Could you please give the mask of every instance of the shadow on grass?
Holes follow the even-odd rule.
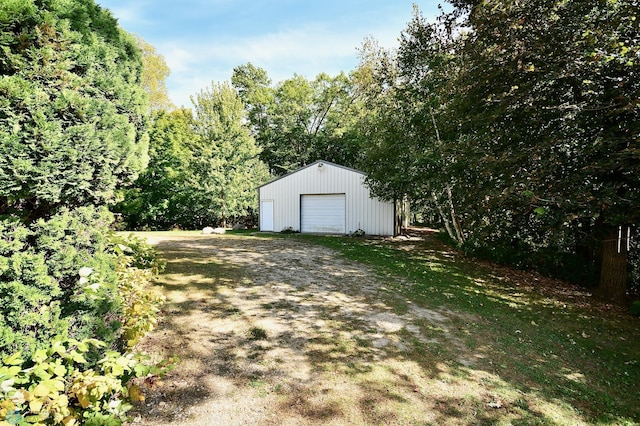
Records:
[[[480,361],[473,367],[496,374],[521,392],[536,392],[551,400],[560,400],[590,421],[609,424],[640,420],[640,394],[634,390],[640,382],[640,322],[620,309],[592,299],[586,290],[568,284],[521,272],[487,265],[482,266],[462,258],[434,239],[418,242],[379,240],[360,241],[306,236],[302,237],[338,250],[347,257],[375,267],[382,276],[389,275],[403,277],[403,281],[392,287],[402,296],[427,306],[441,306],[456,312],[473,315],[475,319],[469,324],[458,326],[466,345]],[[537,417],[534,410],[526,410],[526,418]]]
[[[381,286],[376,293],[362,291],[371,276],[346,264],[335,268],[336,260],[325,254],[311,256],[301,237],[284,239],[216,237],[166,241],[157,246],[168,264],[160,284],[168,298],[163,323],[148,343],[149,349],[180,356],[182,363],[163,388],[138,409],[141,415],[176,421],[191,407],[228,395],[229,389],[252,387],[258,394],[275,400],[280,414],[320,422],[360,419],[372,424],[549,424],[591,422],[613,423],[640,419],[640,397],[633,391],[640,382],[638,336],[638,321],[610,312],[593,313],[583,307],[575,307],[569,299],[534,292],[527,284],[515,283],[463,260],[440,245],[418,242],[405,243],[314,237],[311,242],[324,244],[376,269]],[[445,318],[407,319],[413,311],[429,308]],[[347,381],[341,384],[318,378],[327,376]],[[390,324],[391,330],[381,334],[379,324]],[[289,281],[292,273],[300,278],[296,285]],[[340,280],[339,288],[323,281]],[[393,322],[399,318],[405,321],[396,328]],[[300,370],[290,367],[299,362]]]

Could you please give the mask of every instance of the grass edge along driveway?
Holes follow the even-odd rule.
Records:
[[[457,313],[448,325],[451,346],[430,345],[403,330],[406,344],[402,356],[418,365],[421,370],[418,392],[430,400],[429,409],[440,411],[436,417],[439,423],[464,424],[636,424],[640,418],[639,372],[640,344],[640,321],[613,307],[595,301],[582,289],[537,276],[490,265],[482,265],[466,260],[430,237],[425,241],[384,240],[310,236],[255,236],[245,234],[217,237],[227,239],[284,240],[328,247],[350,260],[366,264],[375,270],[382,288],[377,297],[401,316],[414,306]],[[347,380],[376,389],[386,386],[383,379],[378,380],[371,370],[349,371]],[[287,392],[265,381],[252,379],[246,382],[266,398],[274,395],[281,400]],[[324,422],[339,424],[340,414],[355,408],[344,403],[320,419]],[[466,392],[455,400],[438,394],[438,388],[454,384]],[[391,388],[398,400],[398,410],[402,409],[402,393]],[[429,324],[423,324],[436,335],[441,331]],[[465,358],[474,360],[471,366],[458,361]],[[220,269],[221,274],[229,273],[229,269]],[[184,233],[197,239],[196,233]],[[355,342],[366,347],[366,342]]]

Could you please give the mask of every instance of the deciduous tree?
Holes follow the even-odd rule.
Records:
[[[151,111],[164,110],[168,110],[174,107],[169,97],[166,85],[166,79],[171,72],[163,56],[157,52],[155,48],[140,36],[136,35],[135,37],[137,45],[142,53],[142,60],[143,66],[141,78],[142,78],[142,86],[147,94],[149,108]]]
[[[390,199],[404,193],[421,202],[431,197],[451,235],[475,253],[587,282],[589,269],[601,269],[600,286],[606,298],[622,300],[626,287],[626,234],[639,222],[640,182],[639,140],[640,130],[640,65],[637,0],[587,2],[546,0],[502,1],[456,0],[454,11],[429,24],[417,12],[402,35],[398,55],[389,55],[369,43],[356,75],[366,97],[369,112],[361,124],[371,142],[364,165],[374,191]]]
[[[192,158],[190,169],[189,182],[192,188],[192,208],[200,217],[200,225],[210,225],[214,220],[222,226],[226,226],[228,220],[246,215],[257,206],[257,186],[265,182],[269,175],[265,166],[259,158],[260,151],[245,124],[245,109],[241,99],[229,83],[214,84],[192,97],[195,113],[194,118],[195,132],[198,137],[191,146]]]
[[[590,240],[602,243],[617,238],[619,228],[636,224],[640,218],[640,160],[639,152],[640,82],[638,78],[640,67],[637,1],[630,0],[593,2],[540,0],[509,2],[495,0],[480,3],[467,1],[470,31],[461,54],[465,67],[456,82],[460,90],[454,115],[463,119],[462,132],[467,135],[456,148],[459,152],[480,153],[470,158],[482,163],[486,178],[475,181],[474,192],[481,197],[476,202],[487,211],[494,211],[531,233],[516,237],[522,241],[535,234],[532,244],[558,244],[566,249],[571,240],[576,243],[576,235],[586,235]],[[603,259],[600,284],[607,297],[620,300],[626,289],[626,273],[612,266],[627,264]],[[564,231],[574,229],[574,236],[568,240]],[[494,231],[505,224],[498,220],[493,227]],[[506,226],[516,235],[514,226]],[[611,254],[606,248],[599,253]]]
[[[265,71],[250,64],[235,67],[232,79],[233,84],[246,104],[249,120],[258,145],[262,148],[261,158],[269,167],[272,173],[279,175],[286,173],[321,158],[351,167],[357,167],[362,155],[360,148],[361,138],[355,128],[355,118],[358,114],[357,105],[358,94],[354,91],[350,78],[343,73],[333,77],[321,72],[312,82],[299,74],[273,86]]]
[[[155,113],[150,127],[149,158],[148,167],[131,186],[123,190],[123,200],[113,207],[113,211],[121,214],[128,229],[170,229],[175,226],[186,228],[197,226],[193,221],[194,209],[190,206],[192,195],[188,180],[192,159],[191,147],[196,144],[197,136],[194,131],[194,123],[191,109],[178,109],[169,112],[160,110]]]

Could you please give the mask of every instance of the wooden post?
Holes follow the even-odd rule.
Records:
[[[623,302],[626,296],[628,276],[627,265],[627,259],[629,247],[630,228],[626,226],[610,227],[606,233],[603,243],[602,264],[599,289],[604,298],[615,302]]]

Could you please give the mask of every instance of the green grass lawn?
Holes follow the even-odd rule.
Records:
[[[389,302],[399,314],[411,303],[434,309],[446,309],[460,314],[456,332],[476,361],[475,368],[500,376],[504,395],[512,394],[521,424],[553,424],[553,407],[531,407],[526,399],[517,395],[535,394],[566,408],[594,424],[637,424],[640,420],[640,319],[628,315],[625,310],[593,300],[584,289],[520,272],[479,263],[466,259],[432,238],[425,241],[401,241],[301,235],[287,236],[336,249],[344,257],[372,266],[387,284]],[[415,359],[430,363],[437,354],[417,341],[413,349]],[[442,352],[453,349],[437,348]],[[467,374],[461,368],[459,374]]]

